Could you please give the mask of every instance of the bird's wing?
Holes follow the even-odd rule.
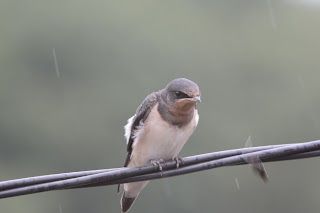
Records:
[[[156,104],[158,100],[156,93],[152,93],[146,97],[142,103],[138,108],[135,115],[131,118],[128,120],[128,124],[125,127],[125,135],[127,139],[127,155],[126,160],[124,166],[125,167],[129,164],[131,157],[134,142],[135,142],[134,134],[137,129],[147,118],[149,114],[152,109]]]

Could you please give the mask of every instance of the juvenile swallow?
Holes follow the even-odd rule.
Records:
[[[166,86],[166,88],[148,95],[136,111],[135,115],[129,119],[125,129],[125,135],[127,142],[127,155],[124,167],[134,167],[143,166],[154,162],[158,163],[160,168],[159,162],[175,159],[177,161],[178,154],[188,139],[194,131],[198,123],[199,118],[198,111],[196,107],[198,102],[200,102],[200,91],[198,85],[192,81],[184,78],[180,78],[172,81]],[[122,197],[120,202],[122,213],[124,213],[128,211],[141,191],[149,181],[143,181],[139,182],[129,183],[124,184]]]

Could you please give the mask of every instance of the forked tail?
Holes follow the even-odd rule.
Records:
[[[122,213],[124,213],[128,211],[134,202],[136,197],[132,198],[129,198],[125,196],[125,190],[122,195],[121,202],[121,207]]]

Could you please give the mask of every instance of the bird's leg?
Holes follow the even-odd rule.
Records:
[[[155,166],[156,169],[158,167],[161,172],[163,171],[161,164],[162,163],[166,162],[162,159],[158,159],[160,160],[153,160],[149,161]]]
[[[180,163],[179,165],[179,159],[183,165],[184,163],[184,162],[183,158],[178,156],[179,157],[173,157],[172,160],[176,162],[176,168],[178,171],[179,168]]]

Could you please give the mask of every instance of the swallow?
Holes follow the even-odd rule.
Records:
[[[154,92],[147,96],[137,110],[135,115],[129,119],[125,129],[125,135],[127,143],[127,156],[125,162],[124,167],[137,167],[157,162],[161,171],[160,162],[174,159],[178,162],[177,157],[180,151],[197,126],[199,119],[197,107],[197,103],[201,102],[200,97],[200,91],[198,85],[192,81],[184,78],[180,78],[172,81],[163,89],[157,92]],[[120,202],[122,213],[128,212],[141,190],[146,186],[149,181],[136,182],[123,184],[123,194]]]

